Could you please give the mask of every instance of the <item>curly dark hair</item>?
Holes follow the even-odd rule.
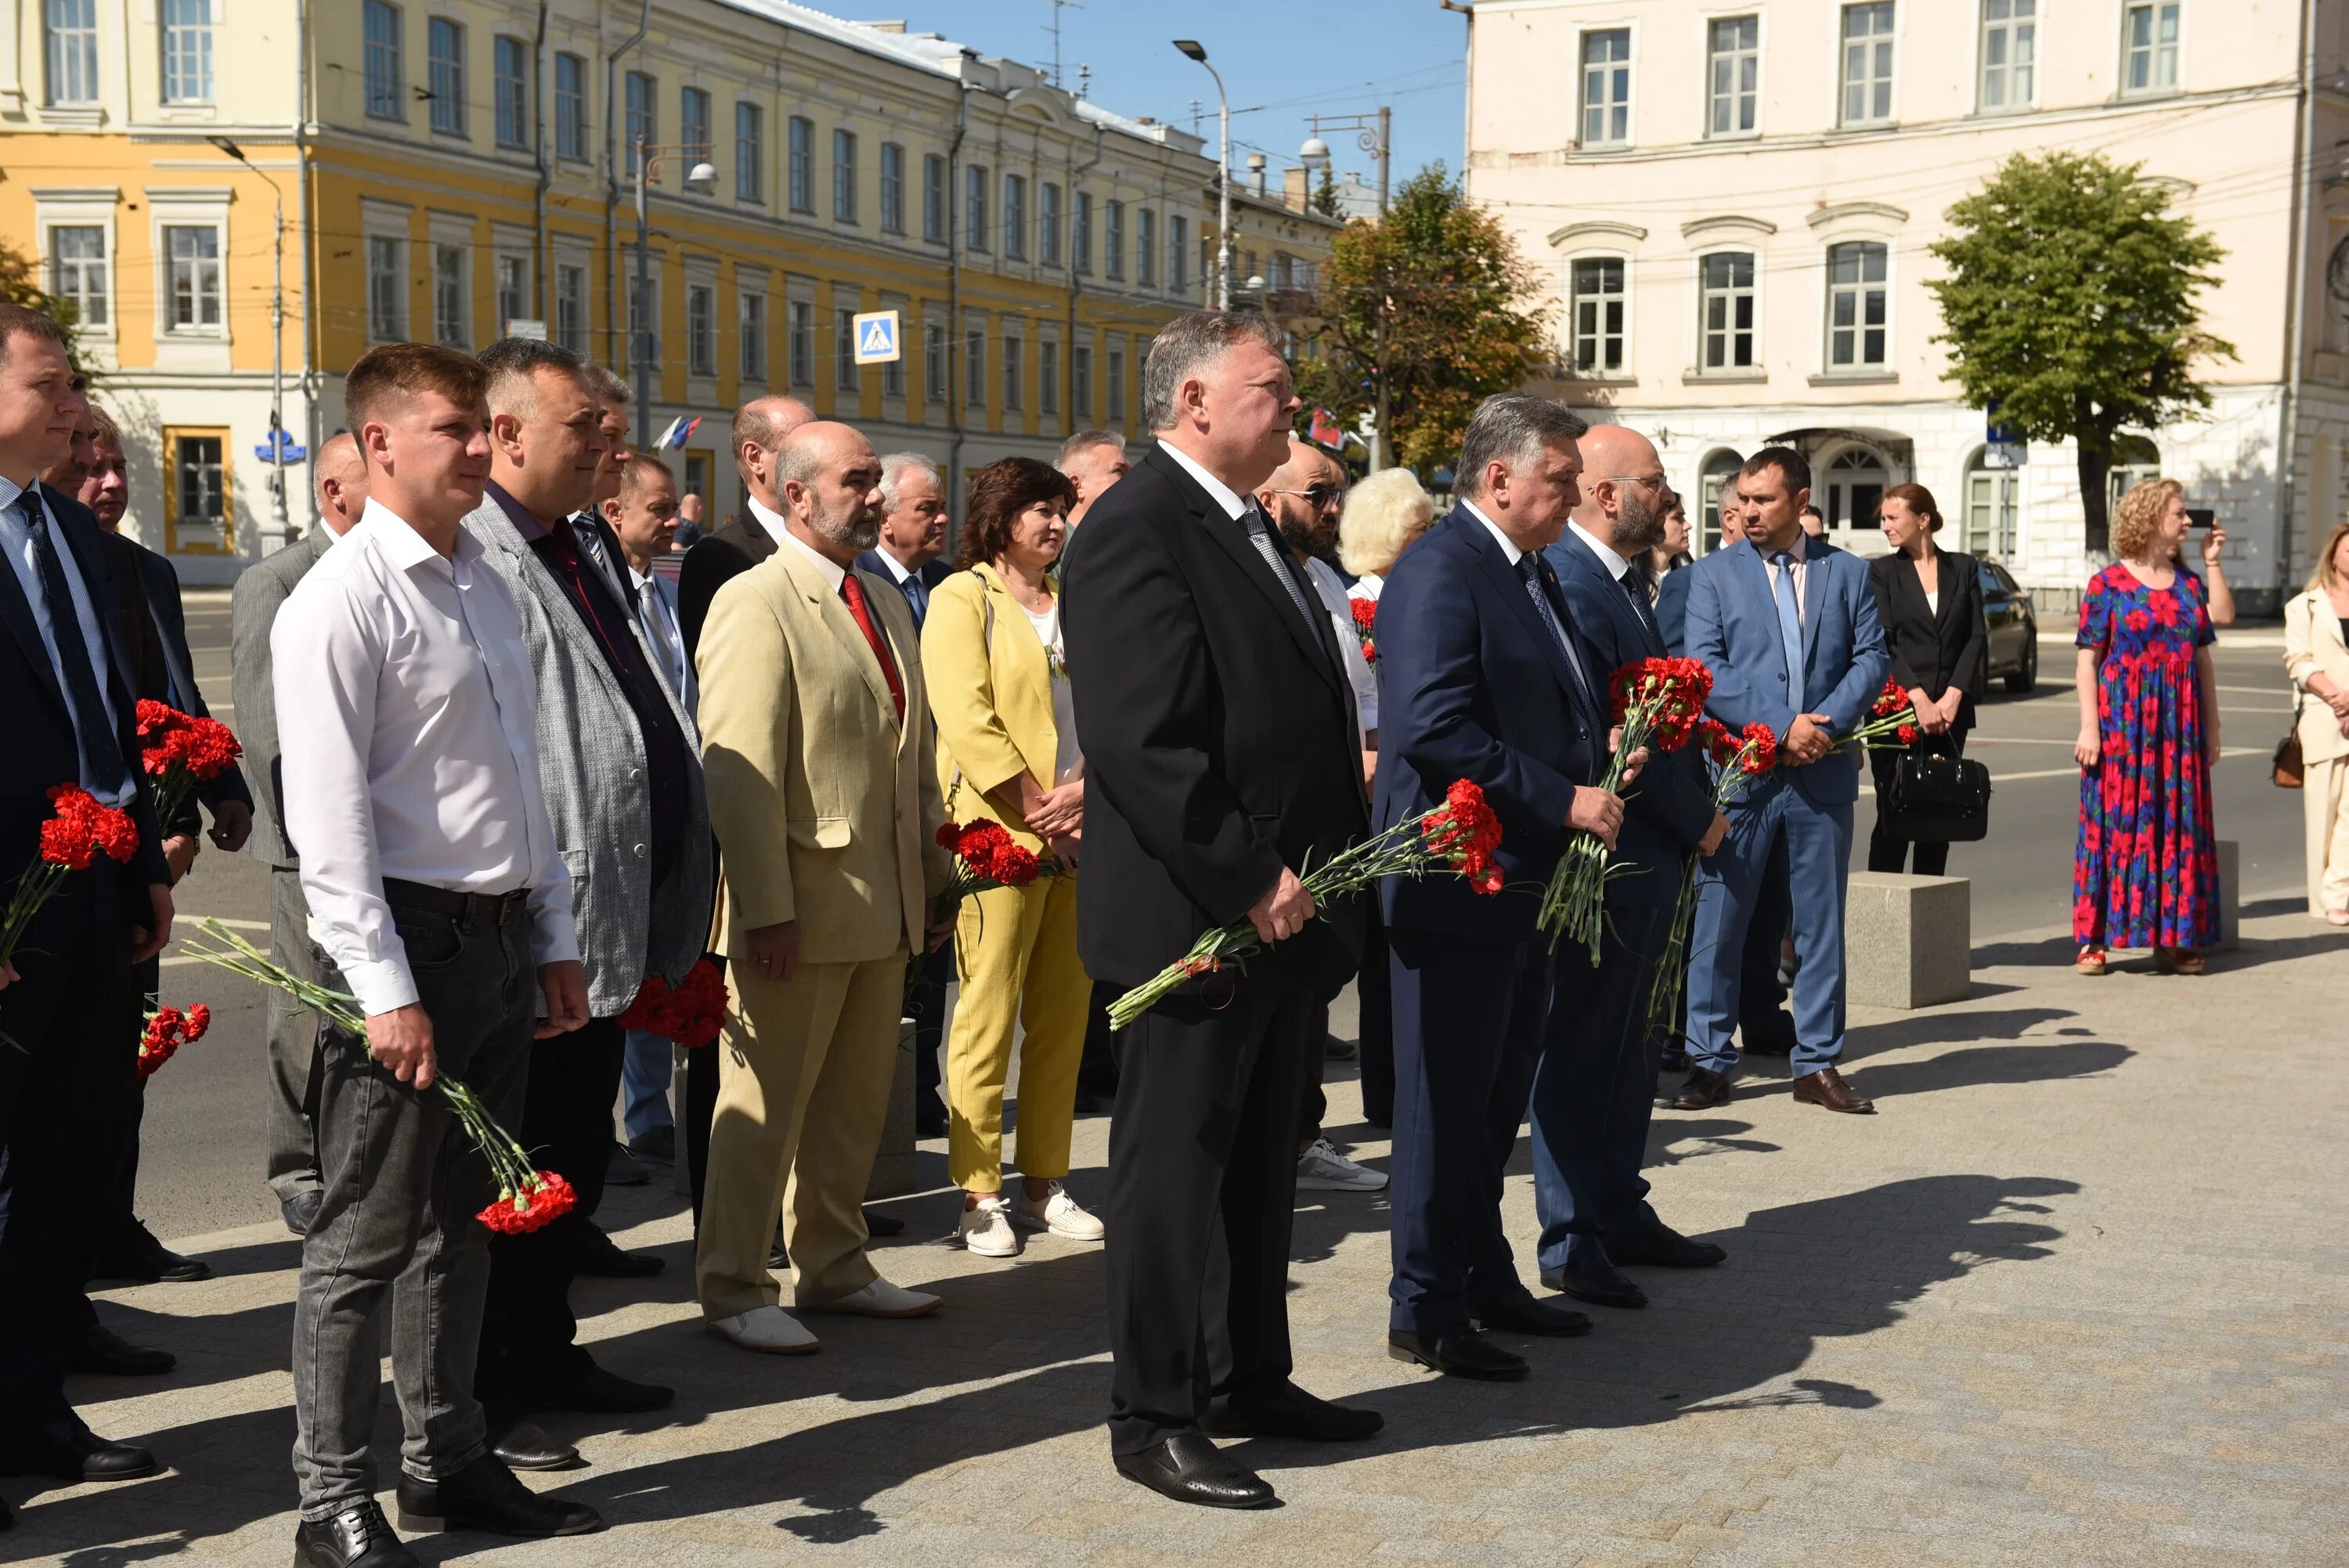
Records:
[[[968,479],[968,499],[957,563],[963,570],[983,562],[991,563],[1008,549],[1018,517],[1030,506],[1056,500],[1072,507],[1077,497],[1073,482],[1051,465],[1025,456],[1006,458],[974,471]]]

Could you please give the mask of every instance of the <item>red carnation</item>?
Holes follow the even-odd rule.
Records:
[[[29,923],[69,872],[87,870],[99,853],[127,864],[138,847],[138,834],[127,813],[106,807],[75,783],[55,785],[46,792],[55,813],[40,825],[40,856],[19,875],[0,915],[0,964],[11,961]]]
[[[988,873],[995,882],[1008,887],[1023,888],[1035,882],[1040,869],[1039,861],[1034,853],[1017,844],[1007,841],[996,849],[988,863]]]
[[[1740,765],[1748,774],[1758,775],[1768,772],[1775,766],[1778,746],[1776,737],[1767,726],[1757,721],[1746,725],[1742,732],[1745,750],[1745,758]]]
[[[680,984],[673,988],[660,975],[647,975],[634,1000],[617,1021],[624,1029],[639,1030],[673,1040],[688,1049],[708,1045],[722,1031],[730,997],[724,979],[715,962],[705,957],[695,964]]]
[[[1367,662],[1375,663],[1377,659],[1374,639],[1374,632],[1377,606],[1374,601],[1354,598],[1349,600],[1350,610],[1362,655]]]
[[[500,1192],[500,1196],[476,1216],[489,1229],[502,1234],[519,1234],[541,1229],[571,1210],[576,1204],[576,1194],[569,1182],[558,1172],[536,1170],[519,1188]]]

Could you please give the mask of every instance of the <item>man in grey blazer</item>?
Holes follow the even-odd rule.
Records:
[[[297,852],[285,833],[270,637],[279,612],[297,584],[334,542],[357,523],[366,502],[367,469],[356,438],[346,430],[323,442],[312,465],[321,526],[243,571],[233,587],[232,605],[233,699],[246,764],[254,787],[253,828],[244,848],[270,870],[273,959],[307,980],[341,990],[343,982],[310,939]],[[274,992],[268,1012],[269,1094],[264,1106],[265,1174],[290,1232],[305,1236],[322,1202],[315,1126],[317,1103],[317,1020],[311,1011]]]
[[[606,1372],[578,1344],[567,1299],[584,1227],[601,1195],[611,1147],[610,1114],[621,1075],[624,1035],[617,1022],[649,974],[678,982],[702,954],[713,896],[713,851],[695,728],[659,673],[636,621],[566,521],[590,500],[605,444],[599,405],[575,354],[540,340],[505,339],[479,356],[490,377],[492,469],[482,505],[464,521],[517,600],[537,686],[541,785],[560,850],[572,872],[575,929],[587,977],[589,1024],[533,1047],[521,1139],[579,1192],[578,1209],[541,1232],[494,1240],[490,1298],[477,1385],[507,1463],[552,1466],[574,1460],[564,1444],[522,1452],[538,1434],[519,1420],[533,1409],[633,1414],[667,1405],[674,1392]]]

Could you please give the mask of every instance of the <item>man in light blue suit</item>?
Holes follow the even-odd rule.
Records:
[[[1852,1091],[1837,1071],[1845,1038],[1844,916],[1847,862],[1860,770],[1859,753],[1831,749],[1865,720],[1890,664],[1864,562],[1804,533],[1799,521],[1811,488],[1808,463],[1789,448],[1768,448],[1752,456],[1740,473],[1739,489],[1748,524],[1747,539],[1715,552],[1690,570],[1685,651],[1710,665],[1715,676],[1708,711],[1733,729],[1759,721],[1780,739],[1779,769],[1754,784],[1731,812],[1733,830],[1719,852],[1702,864],[1689,988],[1690,1075],[1674,1107],[1700,1110],[1725,1100],[1738,1054],[1732,1037],[1739,1008],[1740,956],[1763,878],[1782,864],[1792,892],[1795,947],[1794,1095],[1801,1101],[1840,1111],[1869,1113],[1873,1103]]]

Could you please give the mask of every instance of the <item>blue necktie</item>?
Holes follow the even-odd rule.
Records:
[[[1792,569],[1794,560],[1790,552],[1781,551],[1770,557],[1775,568],[1775,602],[1788,676],[1788,701],[1798,709],[1805,699],[1805,673],[1801,631]]]
[[[917,571],[905,577],[899,585],[908,602],[918,631],[925,625],[929,593],[927,586]]]
[[[15,507],[30,537],[66,694],[69,700],[83,786],[103,801],[118,801],[129,775],[88,655],[80,621],[48,527],[46,509],[29,490],[19,496]],[[93,615],[106,614],[104,606],[93,600]]]

